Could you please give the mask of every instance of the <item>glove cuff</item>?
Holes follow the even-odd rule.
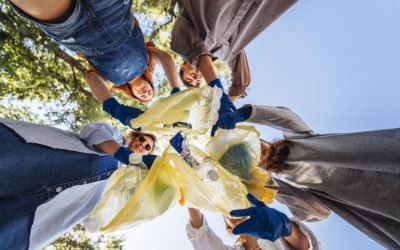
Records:
[[[174,87],[171,91],[170,93],[171,95],[176,93],[180,91],[180,88],[178,87]]]
[[[250,106],[246,106],[236,110],[236,122],[242,122],[248,119],[250,116],[252,112],[252,107]]]
[[[129,155],[133,152],[122,146],[121,146],[114,155],[114,158],[123,163],[127,165],[129,164]]]
[[[224,91],[222,84],[219,78],[217,78],[213,80],[209,83],[210,88],[211,87],[215,87],[215,86],[219,88],[223,91]]]
[[[291,235],[292,233],[292,221],[290,221],[290,220],[284,213],[278,212],[281,213],[281,218],[283,223],[282,236],[282,237],[286,237]]]
[[[110,113],[113,108],[119,105],[120,105],[118,101],[113,97],[110,98],[103,102],[103,103],[102,107],[105,112]]]

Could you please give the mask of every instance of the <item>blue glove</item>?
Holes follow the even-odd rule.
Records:
[[[180,91],[180,88],[179,87],[175,87],[171,90],[170,95],[171,95],[176,93]]]
[[[236,108],[226,93],[225,93],[222,85],[220,79],[217,78],[209,83],[209,86],[212,87],[216,86],[222,90],[223,94],[221,98],[221,103],[220,108],[218,112],[220,114],[228,112],[231,112],[236,110]]]
[[[213,127],[211,131],[211,136],[213,137],[215,133],[218,128],[227,129],[234,129],[236,124],[236,123],[245,121],[246,120],[250,117],[252,111],[252,107],[250,106],[246,106],[234,111],[220,114],[217,122]]]
[[[246,216],[250,216],[250,218],[242,222],[233,229],[233,234],[246,234],[251,235],[255,237],[269,240],[273,242],[274,241],[281,237],[287,236],[291,235],[292,231],[292,224],[288,217],[284,214],[275,209],[267,207],[262,201],[259,201],[256,197],[249,193],[247,196],[248,200],[255,206],[250,208],[234,210],[230,212],[231,216],[241,217]]]
[[[133,152],[122,146],[121,146],[114,155],[114,158],[123,163],[127,165],[129,165],[129,155],[133,153]],[[157,156],[155,155],[143,155],[142,157],[143,163],[148,167],[146,168],[150,169]]]
[[[180,132],[176,134],[170,141],[170,143],[176,151],[180,154],[182,151],[183,150],[182,145],[184,138]]]
[[[123,124],[130,127],[130,123],[131,119],[135,118],[144,113],[142,110],[120,104],[115,98],[110,98],[103,102],[103,110],[109,114],[116,119],[117,119]]]

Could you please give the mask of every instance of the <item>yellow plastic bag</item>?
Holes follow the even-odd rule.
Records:
[[[258,167],[261,153],[260,133],[252,126],[241,125],[232,130],[227,130],[219,129],[214,137],[210,139],[206,147],[207,154],[217,160],[226,169],[232,173],[238,175],[246,186],[248,192],[252,193],[265,203],[272,203],[277,190],[268,188],[265,185],[272,179],[268,172]],[[225,154],[228,150],[233,148],[238,145],[244,146],[239,150],[234,151],[233,154],[228,155],[230,164],[224,164]],[[228,165],[234,166],[241,169],[231,169]],[[247,155],[240,155],[244,150]],[[248,161],[243,161],[243,158],[248,158]],[[244,169],[242,164],[245,164]]]
[[[246,198],[247,190],[240,179],[227,171],[215,161],[206,156],[200,149],[192,148],[193,155],[202,165],[198,168],[192,168],[169,146],[161,157],[158,157],[140,185],[136,185],[140,179],[135,176],[141,174],[134,168],[122,168],[118,170],[110,177],[102,198],[89,216],[85,223],[88,230],[92,232],[101,232],[106,233],[121,229],[132,227],[162,214],[175,205],[179,203],[206,210],[219,212],[228,215],[230,210],[247,207],[249,205]],[[209,175],[210,170],[217,172],[217,177]],[[134,186],[138,188],[132,193],[128,192]],[[127,186],[127,178],[132,182]]]
[[[206,132],[211,126],[215,124],[218,118],[218,112],[220,105],[220,99],[222,95],[222,91],[218,88],[212,88],[208,86],[203,86],[205,87],[184,90],[170,96],[163,98],[152,104],[146,112],[131,121],[131,127],[139,127],[151,132],[158,132],[175,133],[179,131],[184,131],[190,133],[197,133],[202,134]],[[192,127],[189,132],[184,128],[172,128],[173,124],[178,122],[184,122],[189,123]]]

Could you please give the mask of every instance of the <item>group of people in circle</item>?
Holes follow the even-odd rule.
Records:
[[[183,59],[184,63],[177,69],[171,55],[159,49],[151,42],[146,43],[138,21],[133,15],[132,0],[31,0],[8,0],[16,14],[39,27],[58,43],[73,52],[84,55],[91,66],[87,73],[87,84],[105,112],[126,126],[131,126],[131,121],[144,114],[144,110],[122,104],[112,95],[114,90],[147,104],[157,96],[153,75],[156,64],[161,65],[173,96],[187,89],[195,89],[204,84],[222,91],[217,121],[209,131],[211,137],[223,130],[235,129],[237,123],[245,122],[269,126],[282,131],[284,139],[272,142],[261,139],[259,167],[273,174],[279,190],[275,198],[289,208],[293,215],[291,219],[285,214],[267,206],[250,192],[247,197],[252,207],[233,210],[225,219],[228,230],[239,237],[234,246],[226,246],[208,225],[199,209],[188,207],[189,221],[186,230],[194,249],[321,249],[320,243],[314,234],[302,221],[315,222],[327,218],[332,211],[385,247],[394,249],[400,246],[399,219],[399,197],[400,128],[344,134],[321,135],[314,131],[296,114],[288,108],[249,104],[239,108],[232,103],[239,98],[245,98],[251,76],[245,50],[248,44],[294,4],[297,0],[238,0],[228,1],[180,0],[182,12],[177,18],[171,33],[171,49]],[[38,249],[45,246],[85,218],[98,201],[108,179],[120,164],[131,165],[133,157],[139,154],[146,168],[150,169],[158,156],[154,153],[157,142],[157,134],[134,130],[124,136],[119,129],[100,122],[87,125],[78,133],[36,124],[0,118],[1,157],[0,176],[1,183],[0,200],[0,249]],[[232,84],[226,94],[213,63],[218,58],[230,66]],[[64,216],[61,224],[59,214]]]

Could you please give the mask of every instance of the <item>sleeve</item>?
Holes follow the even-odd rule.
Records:
[[[291,221],[298,225],[298,226],[300,230],[307,238],[309,242],[310,246],[311,247],[307,250],[322,250],[321,245],[316,236],[307,226],[299,221],[295,218],[292,218]],[[285,250],[295,250],[282,238],[279,239],[279,240]]]
[[[235,58],[228,63],[231,70],[232,84],[229,89],[229,93],[228,91],[229,96],[236,96],[243,97],[247,96],[246,90],[251,80],[250,70],[249,67],[246,54],[244,50],[242,50]]]
[[[266,125],[279,130],[282,130],[286,136],[291,136],[292,134],[303,135],[311,135],[315,134],[311,128],[302,120],[302,118],[288,108],[284,107],[276,106],[278,107],[259,105],[251,105],[252,111],[250,117],[245,121],[262,125]]]
[[[301,221],[314,222],[323,220],[330,216],[331,210],[320,202],[320,200],[312,194],[309,193],[299,188],[297,188],[285,182],[278,179],[274,179],[279,185],[279,190],[276,196],[276,200],[281,203],[287,206],[291,212],[295,217]]]
[[[183,57],[183,59],[192,63],[196,60],[198,56],[206,54],[211,55],[210,51],[206,47],[203,41],[196,32],[188,19],[184,15],[180,15],[177,19],[172,30],[171,35],[171,41],[170,46],[173,51]]]
[[[225,245],[221,239],[216,235],[208,225],[206,220],[205,220],[203,215],[203,224],[199,229],[193,228],[193,227],[190,222],[190,220],[186,226],[186,230],[188,238],[193,246],[194,250],[205,250],[203,249],[212,250],[233,250],[233,248]]]
[[[98,152],[94,147],[94,146],[106,141],[114,140],[121,144],[122,145],[124,141],[124,139],[121,131],[117,128],[112,127],[109,125],[105,123],[94,123],[92,124],[86,125],[86,126],[82,128],[79,134],[79,138],[86,144],[86,146],[95,151]]]

